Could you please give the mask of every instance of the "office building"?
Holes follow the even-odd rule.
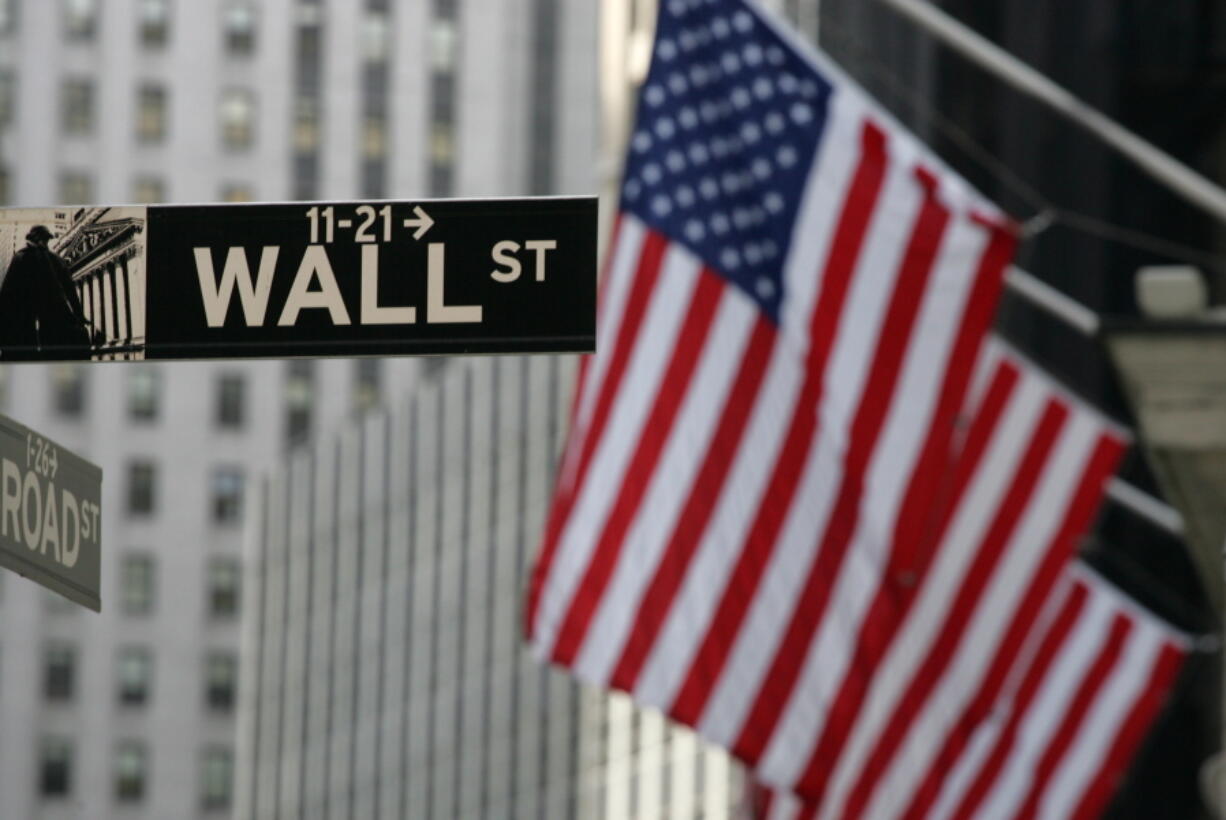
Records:
[[[51,229],[66,243],[79,207],[99,204],[589,193],[592,188],[597,121],[592,14],[554,0],[521,0],[478,7],[458,0],[413,3],[325,0],[0,0],[0,207],[64,207]],[[243,618],[242,531],[254,505],[248,490],[288,447],[331,432],[353,414],[436,374],[444,360],[359,360],[0,366],[0,410],[104,467],[102,615],[80,611],[6,571],[0,579],[0,793],[5,817],[226,817],[234,808],[239,625]],[[19,236],[0,236],[3,262],[24,242]]]

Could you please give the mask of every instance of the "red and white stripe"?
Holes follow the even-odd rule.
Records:
[[[916,572],[935,547],[929,518],[944,487],[954,426],[1013,246],[1012,233],[987,205],[959,184],[937,177],[913,141],[873,118],[861,96],[840,90],[806,190],[786,272],[787,296],[779,328],[759,314],[754,303],[686,251],[624,214],[619,229],[601,323],[600,353],[585,371],[559,485],[528,600],[528,631],[539,656],[572,667],[585,679],[626,689],[737,752],[779,782],[791,785],[817,737],[841,676],[857,652],[857,634],[894,577]]]
[[[1189,649],[1187,641],[1085,567],[1075,564],[1066,568],[1025,644],[1010,657],[1002,683],[969,721],[966,712],[940,736],[930,738],[929,762],[916,773],[923,786],[919,793],[901,794],[883,783],[867,804],[857,808],[843,807],[842,816],[952,818],[975,817],[1024,818],[1092,818],[1102,813],[1143,737],[1164,702]],[[823,805],[783,791],[764,789],[758,816],[778,819],[823,816]]]

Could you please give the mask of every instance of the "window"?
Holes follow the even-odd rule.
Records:
[[[208,708],[213,711],[230,712],[234,708],[237,684],[237,661],[233,654],[226,652],[210,652],[206,658],[205,681],[205,701]]]
[[[242,149],[250,146],[254,138],[255,103],[253,93],[247,89],[231,88],[223,92],[220,109],[222,140],[225,147],[231,149]]]
[[[59,702],[71,700],[74,692],[76,648],[66,644],[52,644],[46,647],[44,655],[44,694],[47,700]]]
[[[84,411],[86,391],[85,386],[85,371],[83,365],[71,364],[58,364],[53,366],[51,373],[54,410],[60,415],[68,417],[80,417]]]
[[[145,745],[141,741],[131,740],[123,740],[118,745],[115,758],[115,797],[118,802],[137,802],[143,799],[147,774],[147,757]]]
[[[97,18],[97,5],[96,0],[64,0],[64,18],[65,32],[68,38],[78,40],[85,40],[92,39],[95,33]]]
[[[120,649],[117,661],[118,683],[118,701],[123,706],[140,706],[146,704],[150,696],[152,680],[152,657],[149,651],[142,647],[125,647]]]
[[[436,18],[431,28],[431,65],[435,71],[452,71],[456,63],[456,34],[454,21]]]
[[[136,134],[141,142],[154,142],[162,140],[166,136],[167,113],[167,93],[161,85],[147,83],[140,86],[138,92]]]
[[[206,810],[215,810],[228,809],[231,804],[231,798],[233,767],[233,758],[231,750],[225,747],[211,746],[204,750],[201,760],[201,807]]]
[[[238,560],[230,557],[219,557],[212,560],[209,565],[208,575],[207,603],[210,616],[214,618],[227,618],[237,615],[240,602],[240,566]]]
[[[381,360],[377,358],[364,358],[356,360],[354,400],[355,409],[360,411],[371,408],[378,404],[380,398],[382,374],[381,367]]]
[[[74,171],[66,171],[61,173],[59,181],[60,195],[60,202],[77,205],[92,203],[94,199],[93,182],[90,176],[84,172]]]
[[[122,611],[126,615],[146,615],[152,612],[154,603],[155,575],[155,564],[152,556],[131,554],[123,557],[120,568],[120,599]]]
[[[383,62],[387,60],[389,51],[389,28],[387,15],[384,11],[368,10],[364,20],[361,35],[361,46],[363,60],[370,62]]]
[[[386,132],[386,120],[381,116],[370,115],[365,118],[363,125],[361,147],[363,159],[382,159],[386,154],[387,137]]]
[[[150,365],[141,365],[129,371],[128,388],[128,409],[130,418],[137,421],[150,421],[157,417],[160,393],[160,372]]]
[[[127,503],[128,514],[136,516],[144,516],[151,515],[155,508],[155,466],[146,460],[129,463],[128,470]]]
[[[211,508],[213,521],[218,524],[235,524],[241,520],[243,504],[244,476],[242,470],[231,466],[214,469],[212,480],[212,497]]]
[[[92,81],[82,78],[64,79],[61,88],[61,126],[63,133],[71,135],[86,135],[92,132],[94,117],[94,91]]]
[[[245,381],[243,375],[238,373],[223,373],[218,378],[217,401],[215,418],[217,426],[230,429],[237,429],[243,427],[245,410]]]
[[[133,184],[133,199],[135,203],[146,204],[164,202],[166,198],[164,181],[158,177],[142,176],[136,178]]]
[[[220,194],[220,198],[223,202],[236,203],[251,202],[254,198],[251,186],[246,183],[227,183],[222,186]]]
[[[71,794],[72,776],[72,746],[68,738],[50,737],[43,740],[40,773],[40,792],[45,797],[64,797]]]
[[[140,0],[139,11],[139,34],[141,42],[147,46],[160,46],[165,44],[168,38],[169,28],[169,7],[168,0]]]
[[[225,6],[223,14],[223,26],[225,49],[232,55],[249,55],[254,51],[256,39],[256,13],[253,3],[248,0],[233,0]]]
[[[304,359],[298,359],[289,361],[286,386],[287,420],[286,432],[287,442],[290,446],[301,443],[310,436],[314,390],[314,376],[313,361]]]
[[[318,107],[314,99],[306,97],[298,98],[295,108],[295,118],[293,136],[293,146],[296,152],[302,153],[315,151],[318,147],[319,141],[319,126]]]
[[[0,69],[0,128],[5,128],[11,124],[15,107],[16,79],[12,69]]]
[[[15,32],[17,28],[17,15],[18,9],[17,0],[0,0],[0,36],[9,34]]]

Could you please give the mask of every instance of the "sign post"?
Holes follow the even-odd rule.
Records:
[[[591,352],[595,343],[597,216],[595,197],[447,200],[179,206],[136,206],[0,210],[0,361],[155,359],[561,352]]]
[[[27,577],[81,605],[100,612],[100,579],[101,469],[15,421],[0,415],[0,565]]]

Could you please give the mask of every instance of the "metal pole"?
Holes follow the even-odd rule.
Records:
[[[1123,127],[1026,64],[924,0],[878,0],[910,19],[934,37],[1017,89],[1046,104],[1110,145],[1155,179],[1186,200],[1226,223],[1226,191],[1160,149]]]

